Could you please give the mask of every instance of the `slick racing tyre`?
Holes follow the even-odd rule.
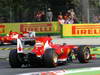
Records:
[[[45,66],[48,67],[56,67],[57,66],[58,56],[53,48],[49,48],[48,50],[47,48],[43,56]]]
[[[90,54],[90,48],[87,46],[81,46],[78,48],[77,57],[80,63],[88,63],[90,59],[91,55]]]
[[[16,50],[11,50],[9,56],[9,63],[12,68],[20,68],[22,64],[21,63],[18,58],[17,50],[15,49]]]

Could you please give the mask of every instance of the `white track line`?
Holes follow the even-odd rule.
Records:
[[[77,69],[67,70],[63,70],[51,71],[44,72],[45,73],[49,73],[47,75],[52,75],[50,73],[55,73],[55,75],[61,75],[74,73],[86,72],[97,71],[99,70],[100,72],[100,67],[93,67],[91,68],[85,68]],[[41,73],[44,73],[42,72],[31,72],[29,73],[17,74],[18,75],[41,75]]]

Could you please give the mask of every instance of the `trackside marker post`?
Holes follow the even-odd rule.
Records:
[[[20,39],[17,39],[17,53],[23,53],[23,47],[22,43]]]

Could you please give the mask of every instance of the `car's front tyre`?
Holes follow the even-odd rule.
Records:
[[[81,46],[78,48],[77,57],[80,63],[88,63],[90,59],[91,55],[90,54],[90,48],[87,46]]]

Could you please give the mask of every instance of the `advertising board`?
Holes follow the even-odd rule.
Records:
[[[64,24],[62,28],[63,28],[62,31],[62,37],[92,37],[90,36],[95,37],[93,36],[97,37],[95,36],[99,37],[100,35],[100,24]]]
[[[60,32],[60,27],[59,25],[58,22],[23,22],[23,23],[2,23],[3,26],[0,27],[0,33],[1,31],[4,33],[9,33],[10,31],[13,31],[13,32],[27,32],[27,31],[35,31],[36,33],[59,33]],[[3,31],[2,31],[3,28]],[[1,24],[0,24],[1,25]],[[4,27],[3,27],[4,26]]]

